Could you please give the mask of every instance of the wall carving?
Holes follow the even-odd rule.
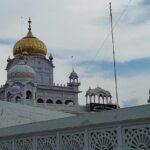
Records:
[[[13,141],[11,140],[7,140],[5,141],[0,141],[0,150],[12,150],[13,146]]]
[[[19,138],[15,140],[15,150],[33,150],[33,138],[32,137],[28,137],[26,138]]]
[[[89,142],[90,146],[90,150],[116,150],[117,148],[117,131],[114,129],[105,130],[101,129],[97,129],[99,130],[94,130],[90,132],[89,138],[90,144]]]
[[[78,132],[80,133],[75,133],[65,134],[61,135],[61,146],[60,146],[62,150],[85,150],[84,147],[84,133],[80,132],[82,133]]]
[[[40,137],[37,138],[37,150],[56,150],[56,136],[54,135],[52,136],[51,134],[50,136],[46,136]]]
[[[57,131],[57,136],[56,133],[55,133],[51,135],[44,133],[44,135],[34,135],[31,137],[23,135],[26,138],[19,138],[14,136],[13,138],[9,140],[6,137],[6,140],[2,139],[2,141],[0,138],[0,150],[150,150],[150,125],[146,124],[142,126],[137,125],[137,126],[122,127],[122,125],[117,124],[116,127],[110,128],[100,128],[94,127],[91,129],[86,128],[81,131],[80,129],[75,132],[76,131],[70,131],[68,132],[67,130],[62,132]]]
[[[126,150],[150,150],[150,126],[146,126],[148,127],[141,127],[127,128],[124,130],[125,138],[125,142],[124,140],[125,144]]]

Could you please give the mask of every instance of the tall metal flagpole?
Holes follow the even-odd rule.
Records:
[[[113,27],[112,17],[112,13],[111,2],[109,3],[110,7],[110,15],[111,29],[112,40],[113,52],[113,62],[114,70],[115,84],[116,97],[117,103],[117,109],[119,105],[118,94],[117,80],[116,67],[116,63],[115,54],[114,41]]]
[[[72,71],[74,71],[73,60],[73,56],[71,56],[72,64]]]

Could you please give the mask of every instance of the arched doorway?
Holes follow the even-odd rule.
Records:
[[[32,92],[28,90],[27,92],[26,90],[26,99],[32,99]]]
[[[16,96],[15,101],[17,103],[21,103],[21,99],[20,96]]]
[[[53,104],[53,101],[50,99],[49,98],[46,102],[46,103]]]
[[[44,100],[40,98],[37,100],[37,103],[44,103]]]
[[[65,103],[67,105],[74,105],[73,101],[71,100],[66,100]]]
[[[56,103],[57,104],[62,104],[62,101],[61,100],[57,100]]]

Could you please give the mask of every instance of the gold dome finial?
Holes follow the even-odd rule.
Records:
[[[30,16],[28,22],[29,25],[28,30],[27,37],[33,37],[31,30],[31,26],[32,20],[31,22]]]
[[[26,56],[24,55],[29,56],[35,56],[33,55],[37,56],[35,55],[40,56],[38,55],[42,56],[46,56],[47,52],[47,49],[44,43],[36,37],[34,36],[33,35],[31,31],[31,24],[32,22],[29,16],[28,24],[29,24],[28,28],[28,32],[27,35],[20,40],[14,45],[13,52],[14,56],[21,55]]]
[[[29,29],[28,27],[29,32],[31,32],[31,24],[32,22],[29,16],[29,22],[28,20],[29,25]]]

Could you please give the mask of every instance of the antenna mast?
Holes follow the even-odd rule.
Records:
[[[72,64],[72,72],[74,70],[73,61],[73,56],[71,56]]]
[[[114,40],[113,27],[112,17],[112,13],[111,2],[109,3],[110,7],[110,15],[111,29],[112,40],[113,52],[113,62],[114,70],[115,84],[116,97],[117,103],[117,109],[119,105],[118,102],[118,94],[117,81],[116,67],[115,51],[114,44]]]

